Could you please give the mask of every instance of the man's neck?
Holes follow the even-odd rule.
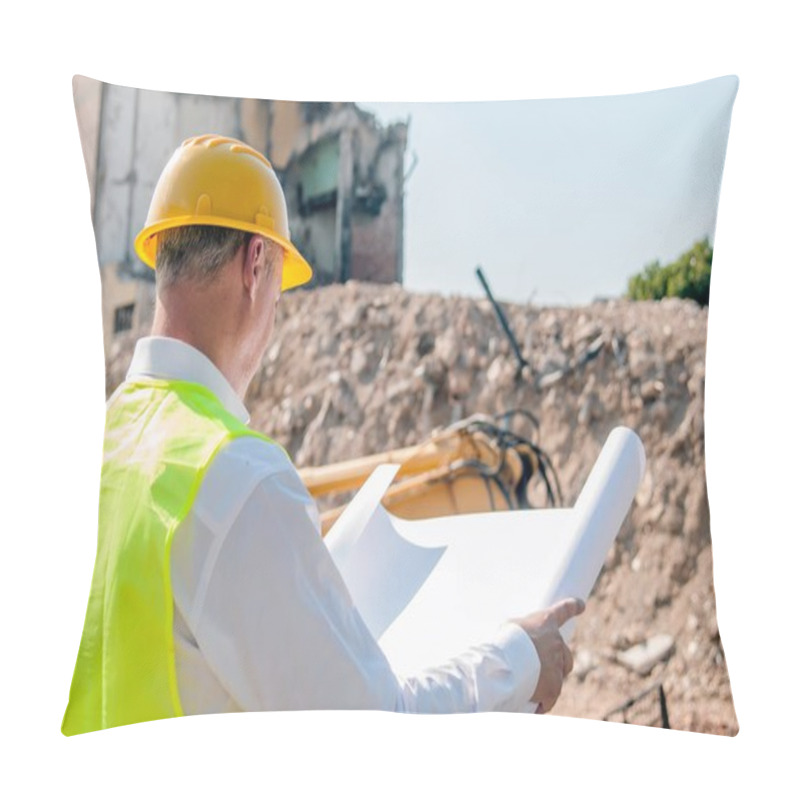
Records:
[[[236,350],[228,346],[228,338],[212,324],[191,324],[190,320],[209,319],[205,314],[184,315],[168,313],[161,303],[157,302],[151,334],[180,340],[190,345],[205,355],[223,375],[239,397],[243,401],[248,382],[241,367],[237,367]]]

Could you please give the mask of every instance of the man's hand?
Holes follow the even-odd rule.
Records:
[[[537,651],[541,664],[541,669],[538,683],[531,700],[539,705],[537,713],[545,713],[551,710],[560,694],[564,678],[570,673],[573,667],[573,660],[571,652],[558,631],[568,620],[584,611],[585,606],[584,601],[571,597],[543,610],[512,621],[522,627],[530,637]]]

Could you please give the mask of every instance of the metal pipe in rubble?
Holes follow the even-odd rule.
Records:
[[[524,368],[528,366],[528,362],[523,358],[517,342],[515,338],[503,311],[495,299],[492,293],[480,266],[476,266],[476,274],[481,284],[510,343],[518,363],[518,367],[516,375],[517,380],[521,377]]]

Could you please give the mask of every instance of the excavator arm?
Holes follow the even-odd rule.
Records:
[[[515,410],[494,417],[476,415],[434,432],[429,439],[417,445],[321,467],[308,467],[300,470],[300,474],[311,495],[317,498],[357,490],[380,464],[401,464],[396,479],[383,498],[383,505],[394,515],[410,519],[428,518],[447,515],[535,507],[537,490],[543,505],[554,507],[562,505],[561,489],[550,459],[534,440],[512,430],[511,423],[525,419],[538,437],[538,422],[527,411]],[[343,504],[322,513],[323,536],[345,508]]]

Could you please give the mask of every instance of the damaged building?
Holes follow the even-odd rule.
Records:
[[[355,279],[382,283],[403,282],[403,184],[408,122],[382,127],[373,116],[353,103],[294,102],[192,95],[120,87],[76,76],[73,83],[75,104],[90,189],[92,213],[102,283],[104,338],[107,352],[116,334],[131,329],[145,333],[152,319],[154,296],[153,272],[138,260],[133,248],[134,237],[144,224],[153,190],[162,169],[177,146],[189,136],[211,132],[240,139],[268,156],[285,190],[293,241],[315,269],[311,286]]]

